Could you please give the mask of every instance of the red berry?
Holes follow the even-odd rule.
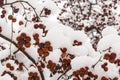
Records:
[[[11,65],[10,70],[13,71],[14,69],[13,65],[12,67]]]
[[[37,77],[38,73],[36,72],[34,72],[33,76],[34,74],[34,77]]]
[[[19,25],[23,25],[24,24],[23,21],[19,21]]]
[[[2,16],[1,14],[1,18],[4,18],[5,17],[4,13]]]
[[[108,63],[106,62],[104,64],[106,67]]]
[[[73,78],[73,80],[80,80],[77,78]]]
[[[46,27],[42,24],[40,24],[38,25],[40,29],[42,29]]]
[[[104,67],[104,71],[108,71],[108,68],[106,67]]]
[[[30,40],[32,39],[28,36],[24,37],[26,38],[26,42],[32,41]]]
[[[27,36],[26,33],[21,33],[22,38],[23,37],[26,37]]]
[[[78,45],[82,45],[82,42],[78,42]]]
[[[2,14],[6,14],[6,10],[2,10]]]
[[[7,68],[10,68],[11,66],[10,62],[9,64],[8,62],[6,65]]]
[[[34,28],[36,29],[40,26],[38,24],[34,24]]]
[[[16,18],[14,18],[13,17],[12,22],[16,22]]]
[[[31,44],[30,42],[26,43],[25,42],[25,47],[28,48],[32,45]]]
[[[33,36],[35,40],[39,38],[39,34],[37,33],[36,32]]]
[[[8,17],[9,20],[12,20],[13,18],[12,14],[11,16],[10,14]]]
[[[110,56],[107,52],[104,56],[104,59],[109,60],[110,58]]]
[[[30,75],[28,76],[33,76],[35,74],[32,72],[27,73]]]
[[[35,21],[36,20],[35,16],[33,19],[32,17],[32,21]]]
[[[111,59],[115,59],[116,57],[116,53],[111,53],[110,58]]]
[[[13,13],[18,13],[19,9],[20,8],[17,8],[13,10],[15,12]]]
[[[62,52],[66,52],[67,50],[67,48],[62,48]]]
[[[109,80],[104,76],[100,79],[103,80]]]
[[[79,41],[75,40],[74,39],[74,43],[77,43]]]

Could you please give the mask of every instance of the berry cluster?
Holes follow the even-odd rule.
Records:
[[[45,27],[45,25],[40,23],[41,24],[34,24],[34,28],[36,29],[40,28],[38,29],[44,29]]]
[[[40,42],[39,47],[37,51],[38,51],[39,56],[42,56],[44,58],[48,56],[49,55],[49,51],[53,51],[53,47],[52,47],[50,42],[48,41],[44,42],[46,43],[41,43]]]
[[[67,52],[66,54],[67,50],[67,48],[62,48],[60,49],[62,52],[61,57],[64,58],[67,56]]]
[[[1,13],[2,13],[1,16],[1,18],[4,18],[6,13],[6,10],[4,8]]]
[[[70,66],[71,60],[66,58],[62,60],[62,66],[63,70],[66,70],[71,68],[71,64]]]
[[[106,53],[104,56],[104,59],[108,60],[110,63],[114,63],[115,61],[116,55],[117,54],[113,52],[110,54]]]
[[[35,45],[39,45],[39,40],[40,42],[39,38],[39,34],[37,33],[36,32],[33,36],[33,37],[35,41]]]
[[[56,63],[55,63],[50,60],[49,59],[47,66],[48,69],[52,72],[54,72],[56,67]]]
[[[9,15],[8,18],[10,20],[13,22],[16,22],[18,20],[12,16],[14,15]]]
[[[78,46],[82,45],[82,42],[75,40],[74,39],[73,46]]]
[[[12,71],[14,70],[14,66],[13,66],[9,63],[7,63],[6,66],[8,68]]]
[[[24,47],[29,48],[31,45],[30,40],[31,42],[31,38],[24,33],[20,33],[22,34],[16,38],[18,42],[17,44],[18,48],[19,48],[24,51],[25,48],[22,46],[26,46]]]
[[[95,80],[99,77],[95,74],[94,75],[91,71],[90,72],[88,67],[87,67],[83,68],[80,68],[80,69],[73,72],[74,77],[75,76],[74,80],[80,80],[77,78],[78,76],[82,77],[83,80],[89,80],[94,79]]]
[[[28,80],[40,80],[40,79],[37,72],[31,72],[27,73],[29,74]]]
[[[19,63],[19,65],[17,69],[17,70],[22,71],[23,69],[23,63]]]
[[[47,8],[44,9],[44,14],[46,15],[50,15],[51,14],[51,10],[50,10]]]
[[[100,66],[102,67],[102,68],[105,72],[108,71],[107,62],[106,62]]]

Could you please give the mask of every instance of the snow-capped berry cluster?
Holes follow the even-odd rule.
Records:
[[[17,45],[19,48],[20,49],[24,51],[25,47],[24,49],[24,45],[27,49],[28,48],[31,46],[30,40],[31,42],[31,38],[24,33],[20,33],[22,34],[16,38],[18,42]]]

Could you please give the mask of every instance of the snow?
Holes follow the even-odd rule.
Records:
[[[107,28],[103,29],[102,34],[103,37],[109,35],[113,34],[117,35],[118,34],[117,30],[113,27],[105,27]]]
[[[68,38],[63,34],[64,32],[64,28],[62,27],[56,27],[51,29],[50,29],[45,38],[44,37],[44,41],[50,41],[54,49],[56,49],[64,47],[68,47],[68,49],[71,45],[71,42],[69,38]],[[54,33],[54,34],[53,35],[53,33]]]
[[[78,56],[80,57],[75,57],[72,61],[71,63],[73,71],[75,70],[79,70],[80,68],[88,66],[88,67],[92,66],[95,62],[95,61],[92,57],[86,56]],[[78,62],[79,62],[79,63],[78,64]]]
[[[73,31],[75,32],[71,33],[70,37],[73,41],[73,39],[76,40],[80,41],[84,44],[86,41],[88,39],[86,34],[82,31]],[[78,36],[78,34],[79,34],[79,35]]]
[[[107,76],[110,76],[110,78],[119,77],[119,74],[116,73],[118,70],[114,64],[108,63],[108,69],[109,69],[107,73]],[[113,75],[113,73],[114,73],[114,74]]]
[[[118,77],[119,75],[115,72],[118,70],[115,65],[110,63],[105,60],[103,61],[99,63],[97,63],[99,64],[95,66],[94,72],[97,74],[99,74],[99,78],[98,78],[99,80],[101,76],[104,76],[109,77],[113,79],[114,77]],[[108,66],[108,71],[106,73],[101,67],[101,65],[104,63],[107,62],[108,63],[107,68]]]
[[[117,56],[116,59],[120,59],[120,43],[119,26],[109,26],[105,25],[104,28],[101,33],[102,37],[98,42],[97,46],[97,50],[94,49],[92,45],[91,39],[89,35],[92,33],[87,33],[83,30],[75,30],[73,29],[69,26],[63,25],[57,18],[63,7],[63,3],[67,3],[63,1],[58,7],[53,1],[54,0],[24,0],[29,2],[35,9],[38,14],[39,15],[43,8],[47,8],[51,10],[51,14],[46,16],[47,17],[40,17],[41,22],[28,22],[26,26],[24,25],[26,24],[22,25],[23,26],[18,25],[20,19],[24,22],[27,21],[23,18],[28,17],[29,21],[34,16],[34,12],[33,9],[27,10],[26,11],[27,16],[23,15],[24,10],[22,5],[20,4],[15,4],[15,6],[20,8],[20,12],[13,15],[16,19],[17,17],[17,22],[13,23],[13,34],[11,34],[12,28],[12,22],[8,19],[8,15],[12,14],[12,9],[8,6],[6,6],[7,13],[6,14],[6,18],[2,19],[0,17],[0,25],[2,28],[2,32],[0,33],[10,39],[12,38],[12,39],[16,44],[17,42],[16,37],[20,35],[23,31],[27,35],[31,37],[31,45],[30,47],[25,49],[26,52],[34,59],[36,63],[34,64],[25,56],[23,52],[19,51],[14,55],[12,53],[18,50],[16,46],[8,41],[3,39],[0,36],[0,47],[1,45],[5,47],[5,49],[0,49],[0,60],[1,60],[5,60],[3,62],[1,61],[0,64],[0,75],[6,70],[9,71],[14,74],[18,77],[18,80],[27,80],[29,75],[27,74],[30,72],[38,72],[38,70],[35,64],[39,64],[39,60],[44,62],[45,64],[45,68],[42,69],[44,74],[45,80],[57,80],[61,73],[59,75],[58,73],[54,74],[46,67],[48,62],[50,60],[51,60],[55,63],[61,65],[60,61],[62,52],[60,49],[62,48],[66,48],[67,49],[66,53],[67,55],[64,59],[68,58],[68,54],[71,54],[75,56],[75,58],[71,59],[71,70],[68,71],[64,77],[67,76],[71,75],[73,71],[80,69],[80,68],[88,66],[90,70],[94,73],[98,75],[98,79],[96,80],[100,80],[102,76],[105,76],[113,79],[114,77],[118,77],[119,79],[117,80],[120,80],[120,76],[118,72],[119,67],[120,68],[117,64],[111,63],[103,58],[103,55],[107,52],[106,50],[110,48],[111,52],[115,52]],[[50,41],[52,48],[53,46],[53,51],[49,51],[49,56],[45,57],[45,62],[42,57],[37,53],[38,45],[34,45],[35,41],[33,38],[33,34],[34,34],[38,32],[39,36],[40,42]],[[46,26],[45,30],[48,30],[48,33],[43,37],[44,34],[42,29],[34,29],[33,25],[37,23],[37,24],[41,23],[45,25]],[[103,4],[99,1],[98,5],[93,5],[93,13],[103,14],[101,5],[99,4]],[[90,25],[95,22],[94,16],[90,17],[90,20],[82,20],[81,23],[85,23],[85,27]],[[24,67],[22,71],[18,71],[17,69],[19,65],[15,63],[15,59],[19,61],[17,62],[24,63]],[[0,79],[1,80],[13,80],[13,79],[10,75],[6,74],[4,76],[0,76]],[[105,62],[107,62],[108,71],[106,73],[101,67],[101,65]],[[16,68],[12,71],[8,68],[6,66],[7,63],[9,63],[15,67]],[[82,45],[77,46],[73,46],[73,44],[74,40],[78,40],[77,41],[82,43]],[[72,15],[69,12],[68,8],[67,7],[68,12],[64,14],[63,18],[64,17],[68,17]],[[116,13],[115,17],[119,15],[119,11],[118,13],[117,10],[119,10],[119,5],[117,5],[118,9],[113,12]],[[7,60],[3,59],[9,58],[10,52],[14,58],[14,59],[11,58]],[[113,3],[112,2],[108,0],[103,2],[106,4],[108,4]],[[91,4],[92,3],[96,3],[96,0],[89,0]],[[8,0],[8,2],[12,2],[17,0]],[[97,36],[97,33],[94,32],[93,35]],[[29,7],[27,4],[23,4],[28,8]],[[72,77],[68,80],[73,80],[73,75]],[[82,6],[87,4],[81,3],[81,4]],[[50,74],[54,75],[52,76],[54,77],[50,77]],[[3,10],[1,9],[0,9],[0,13]],[[95,67],[94,68],[91,66],[95,65]],[[62,79],[59,80],[65,80],[64,78]],[[118,20],[118,19],[119,18],[115,19]],[[96,19],[99,20],[101,19]]]
[[[37,62],[38,60],[39,53],[38,55],[36,47],[32,46],[29,47],[31,48],[26,49],[27,53],[29,53],[30,57],[31,55],[33,59]]]
[[[101,39],[98,44],[98,50],[102,52],[102,51],[107,49],[111,47],[112,48],[115,53],[116,51],[118,55],[120,55],[119,48],[120,40],[120,36],[119,36],[115,34],[111,34],[111,35],[106,36]]]
[[[2,77],[0,77],[0,80],[14,80],[7,74]]]
[[[72,48],[70,52],[76,56],[84,56],[89,54],[88,51],[88,49],[84,46],[76,46],[72,47]]]
[[[55,51],[54,49],[52,53],[51,51],[49,55],[46,59],[47,61],[51,60],[56,63],[60,62],[59,61],[60,56],[61,58],[61,53],[62,53],[59,49],[55,49]]]
[[[96,0],[89,0],[89,2],[93,4],[96,3]]]
[[[25,55],[22,54],[24,53],[18,52],[16,55],[17,60],[20,62],[25,64],[25,66],[29,68],[32,63],[32,61],[31,63]]]
[[[0,51],[0,60],[5,58],[9,56],[10,52],[9,54],[10,51],[8,46],[5,50]]]
[[[22,79],[27,80],[28,79],[28,75],[27,74],[29,73],[25,72],[23,72],[18,76],[19,78],[19,80],[24,80]]]

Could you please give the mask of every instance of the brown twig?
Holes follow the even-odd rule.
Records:
[[[59,76],[57,80],[60,80],[61,77],[67,73],[70,69],[69,67],[64,73]]]
[[[92,67],[93,68],[101,61],[102,55],[99,59]]]
[[[7,5],[12,5],[18,3],[25,3],[30,6],[33,10],[37,18],[40,20],[40,18],[37,13],[35,9],[29,2],[25,1],[15,1],[11,3],[5,3],[4,6]]]
[[[11,22],[11,42],[13,40],[13,32],[15,32],[13,31],[13,22]],[[10,57],[11,57],[11,49],[12,49],[12,43],[10,43]],[[13,7],[12,7],[12,15],[14,15],[14,12],[13,12]],[[11,5],[12,6],[12,5]]]

